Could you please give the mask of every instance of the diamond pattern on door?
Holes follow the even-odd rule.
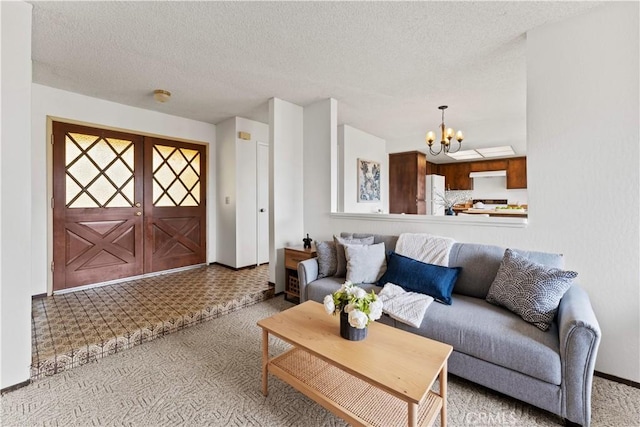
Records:
[[[133,141],[114,138],[105,138],[100,136],[70,132],[65,134],[66,203],[66,207],[73,208],[133,207],[134,203],[134,146]]]
[[[159,207],[188,206],[198,206],[200,202],[200,151],[184,148],[167,146],[155,144],[153,148],[153,205]]]

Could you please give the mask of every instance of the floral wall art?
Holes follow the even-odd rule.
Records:
[[[358,203],[380,202],[381,198],[380,181],[380,163],[373,161],[361,159],[357,159],[358,173]]]

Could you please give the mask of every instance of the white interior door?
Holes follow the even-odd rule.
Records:
[[[257,174],[257,218],[257,264],[269,263],[269,147],[266,143],[257,142],[257,160],[256,164]]]

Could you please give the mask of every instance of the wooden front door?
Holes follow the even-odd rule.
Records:
[[[145,272],[155,272],[205,262],[206,256],[205,246],[206,238],[206,230],[205,177],[202,171],[206,171],[204,146],[152,138],[145,138],[145,164],[151,167],[145,167],[145,231],[146,237]]]
[[[53,287],[54,291],[206,262],[205,246],[206,186],[203,172],[205,170],[203,146],[150,138],[132,134],[53,122],[54,148],[54,202]]]
[[[54,275],[54,290],[58,290],[141,274],[143,270],[143,220],[141,206],[143,198],[143,167],[142,137],[118,132],[94,129],[82,126],[53,122],[54,144]]]

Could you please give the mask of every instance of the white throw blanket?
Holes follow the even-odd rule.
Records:
[[[430,296],[423,294],[405,291],[403,288],[392,283],[386,283],[378,295],[383,304],[383,312],[387,314],[394,319],[417,328],[421,325],[425,313],[428,307],[435,299]]]
[[[401,233],[396,244],[395,252],[401,255],[431,264],[448,267],[449,259],[449,255],[451,248],[456,241],[450,238],[421,233]]]

